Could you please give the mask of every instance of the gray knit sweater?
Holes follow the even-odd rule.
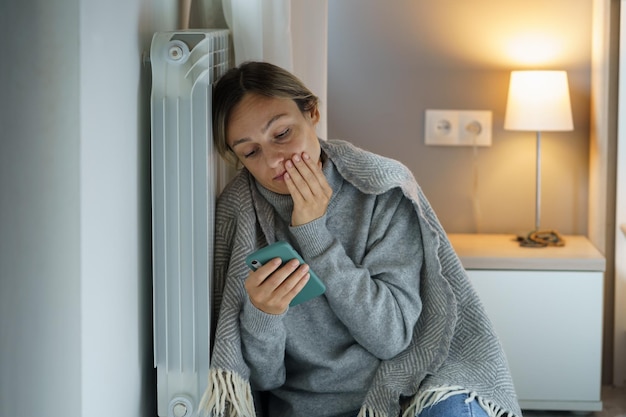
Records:
[[[292,197],[273,193],[257,184],[260,194],[258,204],[268,203],[275,209],[274,228],[276,240],[286,240],[299,250],[305,260],[324,281],[328,291],[323,296],[291,308],[281,316],[265,314],[246,301],[241,317],[242,346],[245,360],[251,371],[252,389],[272,391],[269,397],[269,414],[273,417],[323,417],[356,416],[361,406],[381,360],[393,358],[408,346],[421,309],[419,282],[413,271],[420,271],[423,253],[417,216],[410,201],[396,188],[379,195],[365,194],[346,182],[336,170],[331,160],[326,160],[323,171],[333,190],[326,215],[310,223],[296,227],[289,227],[293,205]]]
[[[414,416],[427,406],[453,393],[466,393],[477,399],[490,416],[521,416],[504,353],[485,312],[439,222],[409,170],[395,161],[372,154],[341,141],[321,141],[322,149],[345,181],[378,202],[394,197],[393,189],[399,189],[410,202],[419,226],[414,230],[406,230],[406,234],[417,239],[422,258],[421,267],[412,271],[415,282],[420,287],[419,298],[413,298],[421,307],[409,312],[410,318],[394,321],[396,328],[391,332],[403,335],[398,322],[410,323],[418,315],[408,345],[390,343],[387,351],[382,353],[380,340],[373,341],[364,336],[369,334],[366,324],[353,323],[359,331],[350,333],[372,358],[380,359],[373,375],[359,375],[358,379],[370,381],[360,408],[359,417],[396,417],[404,410],[406,416]],[[247,304],[247,296],[243,284],[248,272],[243,258],[251,251],[275,241],[280,219],[276,219],[274,207],[256,193],[253,178],[244,169],[231,183],[219,198],[216,213],[214,305],[221,305],[214,342],[208,386],[200,406],[213,416],[255,416],[255,410],[250,382],[263,384],[267,382],[257,373],[265,366],[277,366],[261,363],[256,353],[244,350],[258,348],[260,344],[246,339],[260,336],[257,328],[243,329],[246,323],[264,323]],[[307,230],[298,238],[300,231],[286,229],[283,236],[296,243],[311,266],[327,284],[327,295],[288,310],[286,317],[300,307],[307,308],[324,303],[341,321],[339,303],[331,301],[344,287],[337,283],[341,278],[327,271],[326,266],[317,260],[325,255],[318,249],[333,246],[330,242],[332,229],[327,221],[328,234],[319,224],[309,224],[315,231]],[[285,318],[273,318],[267,327],[283,331]],[[283,379],[274,374],[268,388],[276,388],[275,384]],[[363,287],[365,297],[376,297]],[[304,236],[317,236],[322,239],[306,240]],[[402,289],[393,294],[395,299],[406,290]],[[409,400],[401,411],[401,399]],[[376,277],[380,271],[368,270]],[[360,258],[347,256],[356,263]],[[245,357],[257,357],[248,363]],[[347,259],[335,255],[332,259]],[[376,318],[393,320],[384,316]],[[329,271],[337,271],[333,265]],[[355,307],[363,314],[364,309]]]

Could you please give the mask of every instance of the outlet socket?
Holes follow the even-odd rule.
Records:
[[[492,112],[479,110],[475,111],[457,110],[426,110],[425,117],[425,144],[439,146],[491,146],[492,128]]]

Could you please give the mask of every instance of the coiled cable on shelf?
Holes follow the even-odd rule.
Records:
[[[526,237],[521,237],[521,236],[517,238],[521,246],[526,247],[545,247],[550,246],[561,247],[565,245],[565,241],[558,231],[551,229],[547,230],[538,230],[530,232]]]

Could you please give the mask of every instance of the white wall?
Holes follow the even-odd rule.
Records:
[[[0,116],[0,353],[0,416],[126,416],[131,417],[155,415],[155,384],[152,359],[149,174],[149,69],[142,66],[141,53],[148,50],[153,31],[172,29],[175,21],[169,1],[130,0],[23,0],[19,2],[0,2],[0,22],[8,48],[0,61],[0,77],[3,87]]]
[[[145,371],[151,367],[152,342],[151,323],[149,135],[147,120],[149,89],[141,82],[149,73],[149,66],[144,69],[141,56],[143,50],[148,50],[151,30],[149,2],[120,0],[102,2],[82,0],[80,10],[80,92],[81,114],[80,144],[81,316],[82,367],[81,372],[82,416],[140,416],[154,414],[154,379]],[[102,398],[111,399],[103,403]]]

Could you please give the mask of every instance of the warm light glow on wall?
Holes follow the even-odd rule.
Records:
[[[555,37],[544,34],[524,34],[511,38],[506,43],[505,50],[509,57],[511,64],[519,66],[529,66],[550,65],[556,60],[560,58],[565,48],[561,41],[561,37]]]
[[[392,29],[385,29],[380,32],[393,34],[393,41],[384,42],[385,48],[393,47],[413,53],[422,58],[419,62],[420,67],[436,66],[443,62],[457,62],[463,67],[473,65],[482,68],[563,68],[588,66],[591,47],[590,24],[591,8],[589,0],[568,1],[566,10],[563,1],[504,1],[482,0],[474,1],[440,0],[435,2],[429,1],[405,1],[402,7],[375,6],[385,18],[384,22],[396,26]],[[366,9],[377,3],[370,1]],[[377,39],[379,35],[372,35],[372,42]]]

